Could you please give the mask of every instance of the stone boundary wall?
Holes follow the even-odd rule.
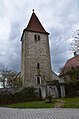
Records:
[[[13,94],[22,90],[22,88],[0,88],[0,94],[3,93],[9,93]]]

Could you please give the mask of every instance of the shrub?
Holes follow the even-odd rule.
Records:
[[[46,103],[52,103],[52,96],[53,95],[49,94],[46,100]]]
[[[1,105],[5,104],[9,104],[22,102],[31,101],[38,100],[38,98],[35,92],[35,88],[31,87],[26,87],[28,88],[25,88],[20,91],[14,93],[14,94],[10,92],[5,91],[7,92],[4,91],[4,93],[0,93],[0,104],[3,104]]]
[[[69,82],[65,84],[66,93],[67,97],[73,97],[78,96],[77,92],[79,89],[79,82],[75,83],[77,82],[73,83],[75,82]]]

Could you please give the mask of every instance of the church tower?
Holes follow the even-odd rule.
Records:
[[[33,12],[29,22],[27,26],[23,31],[23,33],[21,39],[21,50],[22,48],[21,55],[21,76],[23,81],[23,85],[24,87],[28,86],[32,86],[41,85],[45,83],[46,81],[50,81],[52,76],[51,75],[51,71],[52,73],[51,68],[50,56],[49,43],[49,33],[47,32],[46,31],[42,25],[34,12],[33,10]]]

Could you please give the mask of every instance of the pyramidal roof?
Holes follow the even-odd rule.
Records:
[[[37,32],[46,34],[50,34],[48,32],[47,33],[39,20],[34,12],[34,9],[33,12],[31,16],[30,20],[26,28],[24,29],[27,31]]]

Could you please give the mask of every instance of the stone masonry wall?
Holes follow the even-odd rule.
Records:
[[[24,86],[31,85],[36,85],[36,77],[38,74],[42,76],[41,77],[42,83],[45,79],[45,81],[47,80],[51,80],[51,68],[50,57],[49,44],[48,40],[48,36],[49,35],[40,33],[32,32],[25,31],[25,33],[22,40],[22,55],[21,53],[22,58],[21,61],[22,59],[21,66],[21,75],[23,79],[23,84]],[[35,42],[34,35],[40,35],[40,40],[36,42]],[[40,68],[38,73],[37,67],[37,63],[41,64],[40,65]]]

